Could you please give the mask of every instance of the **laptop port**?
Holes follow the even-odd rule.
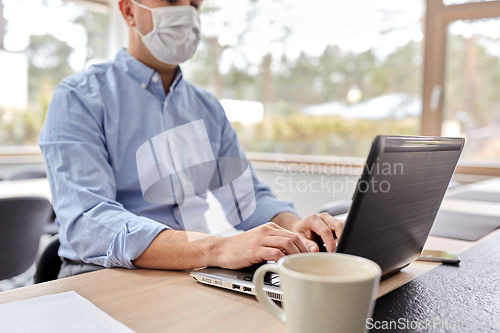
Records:
[[[251,288],[249,287],[243,287],[243,291],[247,292],[251,292]]]
[[[234,284],[232,284],[232,288],[235,290],[240,290],[240,285]]]

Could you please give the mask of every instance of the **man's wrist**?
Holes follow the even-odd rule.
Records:
[[[203,253],[205,253],[205,266],[210,267],[220,267],[220,262],[219,264],[221,254],[223,251],[223,246],[224,238],[215,237],[211,237],[206,239],[205,246]]]
[[[272,218],[271,221],[284,228],[288,230],[293,231],[294,226],[299,222],[301,221],[299,217],[294,214],[290,212],[281,212]]]

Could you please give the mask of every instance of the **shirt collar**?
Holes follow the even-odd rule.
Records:
[[[149,83],[155,71],[151,68],[139,61],[128,53],[123,47],[117,54],[114,61],[117,66],[123,70],[143,87],[146,87]]]
[[[177,67],[176,75],[175,78],[170,87],[170,90],[172,90],[176,89],[179,83],[182,79],[183,78],[183,74],[181,68],[179,67]]]
[[[142,86],[145,87],[149,86],[151,79],[155,73],[155,70],[149,67],[135,58],[131,55],[130,55],[124,48],[120,49],[115,58],[114,62],[117,66],[123,70],[137,82]],[[176,76],[169,90],[175,89],[179,83],[182,79],[182,72],[179,66],[177,69]]]

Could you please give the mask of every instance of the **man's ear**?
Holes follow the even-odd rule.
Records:
[[[124,17],[126,23],[130,26],[135,26],[135,19],[134,14],[132,10],[132,6],[133,6],[130,0],[120,0],[118,4],[123,17]]]

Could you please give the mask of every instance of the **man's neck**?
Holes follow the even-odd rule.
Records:
[[[165,64],[160,62],[153,57],[148,50],[143,47],[135,47],[134,44],[129,42],[129,46],[127,48],[127,52],[135,58],[149,67],[153,69],[160,75],[163,85],[166,94],[168,94],[169,88],[173,83],[177,74],[178,66],[174,65]]]

